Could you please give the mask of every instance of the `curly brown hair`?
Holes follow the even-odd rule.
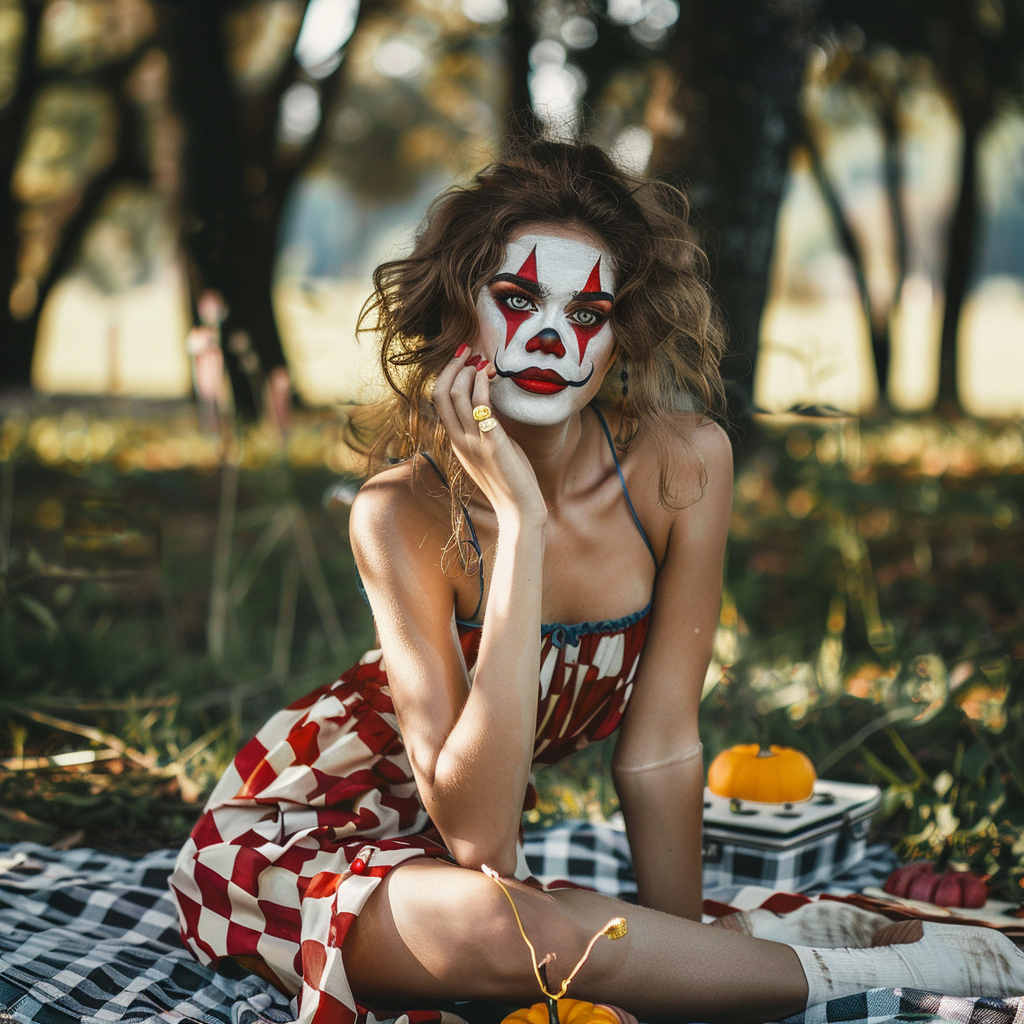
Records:
[[[659,496],[662,503],[676,508],[666,450],[675,437],[691,448],[676,412],[688,411],[716,418],[724,417],[725,398],[719,363],[725,348],[725,332],[707,284],[707,261],[688,224],[688,199],[672,185],[627,174],[595,145],[537,140],[480,172],[469,186],[448,189],[430,207],[409,256],[384,263],[374,273],[375,290],[360,315],[359,332],[379,335],[381,367],[392,393],[378,405],[360,411],[350,423],[350,442],[368,459],[368,472],[428,450],[448,478],[451,490],[453,537],[461,537],[463,508],[472,485],[455,455],[430,398],[433,383],[462,343],[473,343],[478,329],[476,301],[481,288],[500,267],[508,240],[519,225],[545,222],[583,227],[602,241],[616,263],[617,291],[611,319],[619,359],[597,399],[622,411],[616,446],[625,452],[639,434],[654,437],[662,453]],[[622,369],[628,370],[628,400],[624,401],[618,383]]]

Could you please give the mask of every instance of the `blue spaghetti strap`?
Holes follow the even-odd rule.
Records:
[[[476,619],[482,604],[484,593],[484,586],[482,553],[474,525],[467,509],[463,504],[463,511],[470,530],[471,539],[468,543],[476,553],[480,580],[478,602],[471,618]],[[446,489],[448,489],[448,483],[444,475],[431,456],[423,451],[424,457],[435,472]],[[369,600],[360,575],[357,568],[355,568],[355,578],[358,592],[366,604],[369,605]],[[456,618],[456,621],[460,624],[479,628],[480,623]]]
[[[651,609],[649,605],[640,612],[623,619],[604,622],[589,622],[568,626],[558,623],[545,624],[542,628],[542,634],[552,633],[561,640],[555,646],[564,646],[567,631],[573,630],[573,637],[591,632],[605,632],[626,627],[645,615]],[[628,509],[657,569],[658,559],[632,503],[621,468],[610,430],[603,415],[596,406],[592,406],[597,416],[609,445]],[[465,519],[470,531],[471,538],[468,542],[477,555],[479,571],[479,593],[477,605],[469,620],[456,619],[458,624],[479,629],[481,624],[476,620],[482,606],[485,588],[482,553],[477,534],[468,509],[463,505]],[[434,471],[445,488],[449,488],[448,482],[440,468],[428,453],[422,452],[423,456]],[[357,570],[356,579],[358,590],[366,601],[366,594]]]
[[[476,619],[482,605],[485,587],[482,552],[476,531],[467,507],[462,504],[462,510],[471,535],[470,546],[476,553],[479,579],[479,588],[478,603],[469,620],[455,619],[460,624],[470,626],[479,626],[478,622],[471,621]],[[445,488],[449,489],[449,484],[440,468],[427,452],[422,452],[423,456],[435,472]]]
[[[592,405],[602,427],[611,451],[627,505],[635,524],[642,538],[650,553],[656,569],[659,567],[657,557],[632,503],[621,468],[615,447],[614,441],[604,416],[596,405]]]

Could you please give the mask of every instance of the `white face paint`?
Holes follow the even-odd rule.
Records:
[[[474,350],[493,362],[498,374],[489,384],[493,408],[514,421],[536,425],[561,423],[584,406],[595,396],[614,355],[614,340],[609,322],[615,287],[611,256],[586,234],[565,229],[565,234],[546,234],[539,228],[536,233],[524,234],[510,241],[500,270],[481,291],[477,304],[480,332]]]

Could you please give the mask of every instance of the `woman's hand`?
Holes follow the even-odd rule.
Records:
[[[489,390],[490,376],[493,372],[488,361],[470,354],[469,346],[463,345],[438,378],[433,393],[433,401],[459,460],[495,510],[499,522],[513,516],[539,524],[546,522],[547,510],[533,468],[520,447],[509,437],[500,423],[488,432],[482,432],[473,417],[474,406],[490,406]]]

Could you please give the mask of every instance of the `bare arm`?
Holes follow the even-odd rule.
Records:
[[[692,437],[704,460],[708,479],[701,499],[673,515],[666,555],[657,577],[650,628],[614,757],[613,774],[626,823],[642,905],[699,921],[701,912],[701,836],[703,801],[703,763],[699,755],[685,756],[699,744],[697,715],[719,613],[723,561],[731,505],[732,459],[728,438],[718,426],[708,425],[694,429]]]
[[[434,399],[459,455],[494,507],[499,523],[499,538],[472,687],[458,644],[454,620],[455,588],[436,563],[445,538],[436,535],[423,544],[424,525],[406,484],[369,485],[354,503],[351,530],[354,551],[374,613],[397,715],[424,805],[458,863],[477,868],[484,862],[504,874],[513,874],[521,814],[532,758],[538,694],[541,591],[546,513],[530,464],[500,427],[482,437],[472,415],[472,405],[487,404],[487,374],[464,369],[465,355],[440,377]]]

